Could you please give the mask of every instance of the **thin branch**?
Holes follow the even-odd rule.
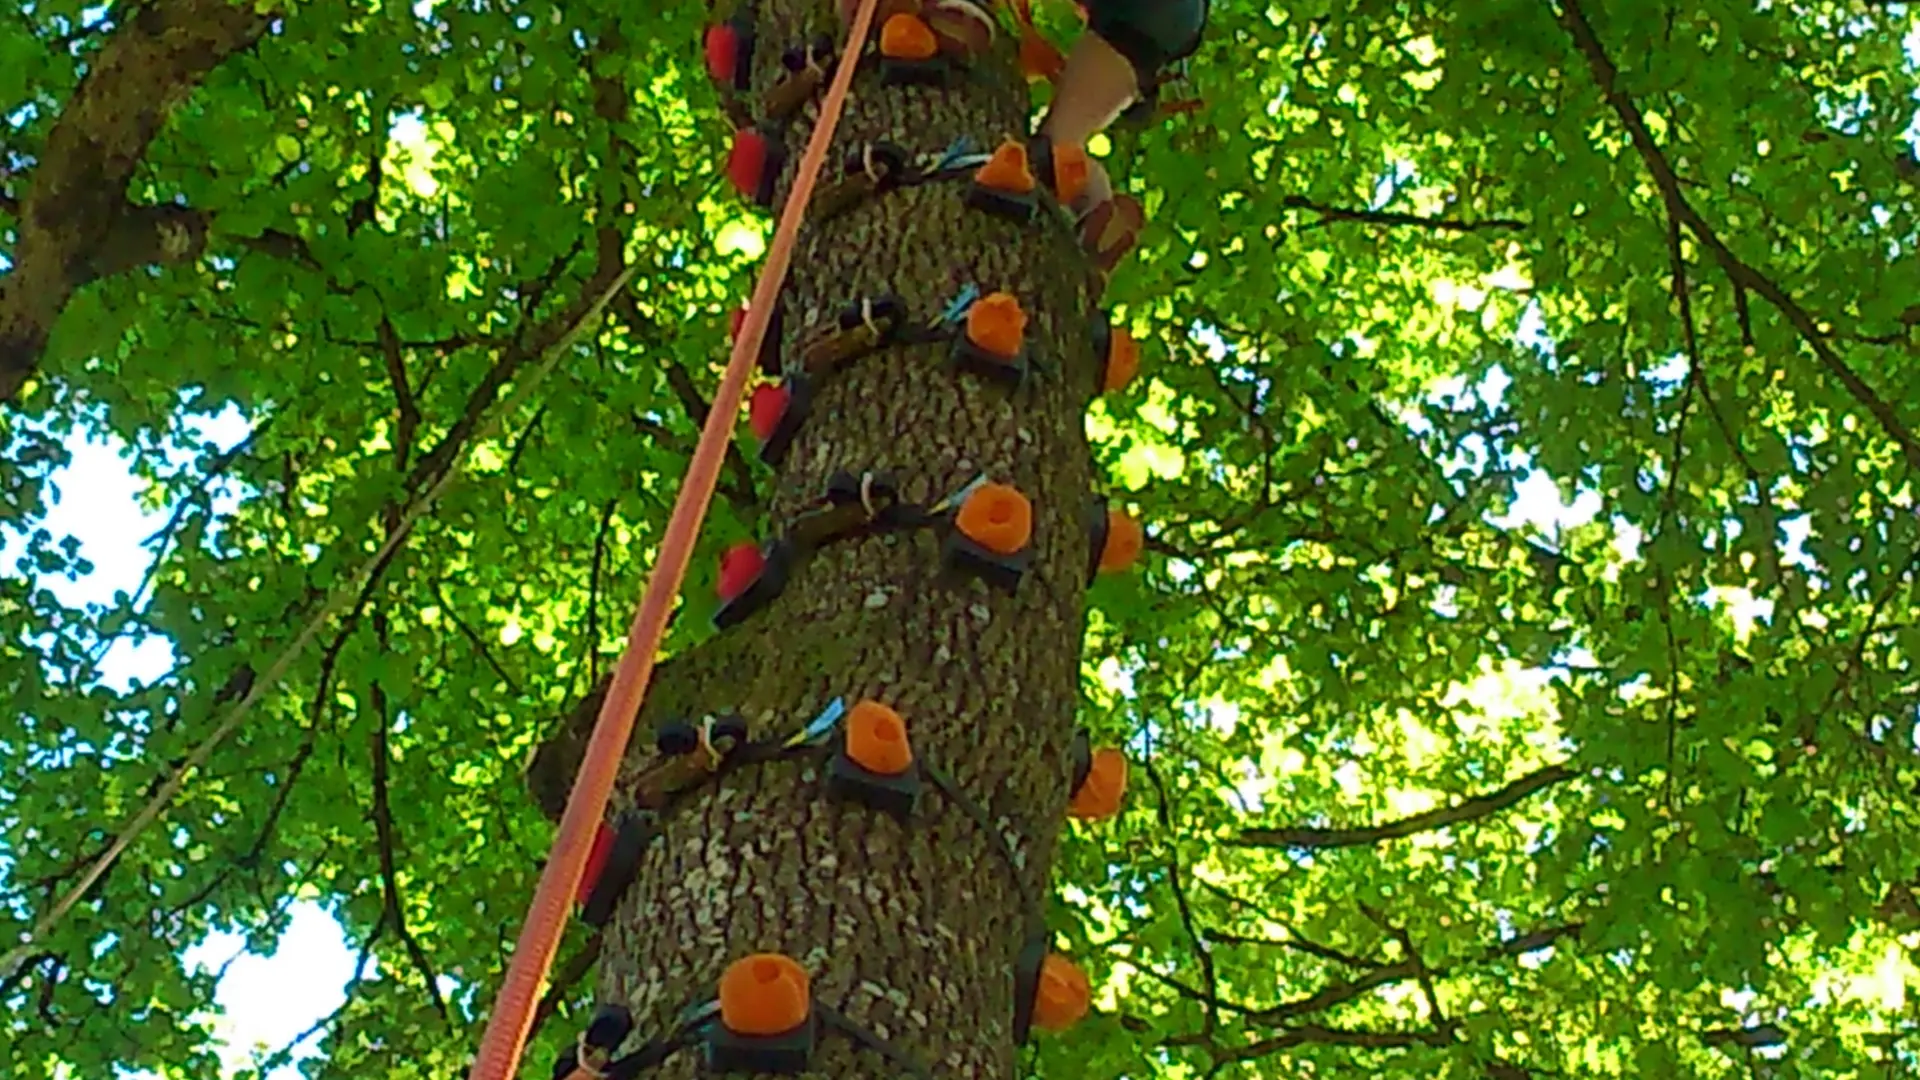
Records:
[[[537,409],[525,428],[513,441],[504,469],[508,476],[517,476],[517,469],[524,453],[531,444],[533,437],[539,430],[547,415],[548,404],[543,402]]]
[[[1353,222],[1385,227],[1415,227],[1447,232],[1464,233],[1499,230],[1518,231],[1526,229],[1527,223],[1512,219],[1494,218],[1477,221],[1430,217],[1402,212],[1337,207],[1316,203],[1301,196],[1285,197],[1283,204],[1286,208],[1312,211],[1320,215],[1320,219],[1308,227],[1319,227],[1338,222]]]
[[[1618,71],[1606,52],[1578,0],[1561,0],[1560,22],[1587,61],[1597,85],[1621,121],[1662,196],[1668,210],[1710,252],[1733,284],[1762,296],[1777,309],[1808,346],[1822,365],[1873,417],[1901,449],[1910,468],[1920,469],[1920,443],[1892,407],[1836,354],[1810,314],[1765,275],[1735,255],[1691,205],[1681,190],[1682,182],[1658,146],[1637,103],[1618,86]]]
[[[393,443],[396,471],[405,472],[410,457],[415,434],[423,419],[409,385],[402,345],[390,319],[383,313],[378,330],[380,344],[390,384],[394,392],[398,415]]]
[[[405,906],[398,879],[396,854],[397,838],[392,819],[389,795],[390,744],[389,731],[392,720],[385,691],[379,680],[370,681],[369,692],[375,715],[375,725],[371,742],[373,796],[372,805],[383,891],[384,920],[394,928],[418,974],[422,977],[433,1005],[443,1020],[450,1022],[450,1015],[438,985],[438,977],[424,949],[406,923]],[[376,610],[375,621],[385,646],[386,628],[384,614]]]
[[[331,1028],[354,1002],[359,989],[364,981],[373,949],[387,927],[384,914],[362,942],[357,954],[353,975],[343,989],[341,1003],[329,1014],[317,1020],[284,1045],[259,1066],[263,1074],[277,1070],[291,1063],[293,1051],[313,1036]]]
[[[436,445],[415,464],[403,487],[412,494],[429,489],[453,464],[478,429],[486,410],[500,397],[502,389],[527,365],[570,336],[582,322],[599,310],[603,298],[625,272],[624,235],[610,226],[596,231],[598,258],[594,271],[565,310],[522,331],[512,343],[505,348],[469,394],[462,413]],[[564,268],[569,256],[561,256],[549,270],[548,276],[527,299],[527,311],[535,310]]]
[[[1308,1044],[1329,1045],[1360,1049],[1402,1049],[1420,1046],[1445,1046],[1445,1038],[1433,1032],[1360,1031],[1313,1025],[1307,1025],[1219,1054],[1208,1077],[1218,1076],[1226,1067],[1247,1063],[1295,1047]]]
[[[177,503],[164,526],[141,543],[143,547],[159,546],[134,593],[128,598],[127,609],[131,613],[138,609],[147,591],[154,583],[175,538],[191,509],[205,503],[212,482],[221,478],[238,459],[251,451],[273,425],[276,415],[271,415],[251,429],[246,437],[216,458],[202,475],[194,492]],[[107,650],[122,635],[116,634],[96,644],[88,659],[89,670],[97,666]]]
[[[1243,830],[1236,842],[1239,846],[1295,848],[1316,850],[1370,845],[1485,818],[1506,809],[1547,788],[1573,778],[1577,773],[1563,765],[1552,765],[1521,777],[1494,792],[1466,799],[1456,804],[1380,825],[1355,828],[1321,828],[1315,827],[1259,828]]]
[[[1215,930],[1209,932],[1213,940],[1244,945],[1281,947],[1362,971],[1370,970],[1378,966],[1378,962],[1313,941],[1301,934],[1287,920],[1265,910],[1218,885],[1198,878],[1197,883],[1204,889],[1234,905],[1250,909],[1264,921],[1281,926],[1291,935],[1285,939],[1254,938]]]
[[[492,654],[485,642],[458,614],[451,602],[437,583],[434,587],[436,596],[440,601],[441,609],[496,674],[516,696],[524,696],[524,691],[521,686]]]
[[[1436,1032],[1451,1037],[1455,1030],[1453,1023],[1448,1019],[1439,1002],[1433,976],[1407,930],[1387,918],[1385,914],[1361,901],[1359,906],[1365,915],[1398,943],[1413,970],[1414,976],[1428,1005],[1430,1018]]]
[[[1186,892],[1177,847],[1176,827],[1166,789],[1155,765],[1155,754],[1151,752],[1145,757],[1144,770],[1158,797],[1157,812],[1161,835],[1167,839],[1169,879],[1182,925],[1191,941],[1207,985],[1207,1000],[1210,1005],[1219,1000],[1219,985],[1210,945],[1198,930]],[[1219,1022],[1216,1008],[1209,1007],[1204,1013],[1201,1037],[1210,1039]]]
[[[1708,1046],[1727,1046],[1751,1049],[1782,1046],[1788,1041],[1788,1033],[1776,1024],[1769,1023],[1750,1027],[1719,1029],[1702,1032],[1701,1037]]]
[[[758,499],[751,469],[735,441],[729,441],[726,460],[729,482],[718,484],[717,489],[741,513],[752,513],[758,509]],[[669,385],[687,418],[696,429],[703,427],[711,405],[684,367],[669,357],[663,362],[663,370]],[[657,337],[658,325],[641,311],[634,296],[630,294],[615,298],[610,307],[635,339],[644,340]],[[671,433],[633,412],[629,416],[638,430],[647,431],[650,425],[656,438],[674,439]]]
[[[596,536],[591,566],[587,610],[586,646],[590,685],[597,685],[599,681],[598,670],[599,648],[598,603],[608,535],[617,505],[618,499],[609,499],[604,507]],[[568,696],[572,697],[572,688],[570,684]]]

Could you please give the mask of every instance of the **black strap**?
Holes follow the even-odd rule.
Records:
[[[922,761],[922,771],[935,786],[969,818],[999,852],[1006,863],[1023,906],[1031,911],[1035,909],[1035,900],[1029,891],[1012,847],[994,824],[985,809],[962,788],[956,780],[936,765]]]
[[[932,1073],[889,1041],[882,1038],[866,1027],[855,1022],[844,1014],[824,1004],[816,1003],[815,1008],[820,1018],[826,1025],[839,1031],[857,1044],[889,1060],[909,1074],[922,1080],[932,1080]]]

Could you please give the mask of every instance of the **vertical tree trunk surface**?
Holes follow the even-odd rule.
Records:
[[[891,469],[911,502],[929,503],[983,472],[1024,492],[1033,502],[1035,563],[1013,596],[940,574],[938,540],[926,530],[840,542],[802,564],[775,604],[662,672],[642,718],[635,761],[652,752],[647,734],[661,717],[737,709],[761,732],[794,730],[833,696],[877,698],[903,714],[917,755],[949,772],[993,818],[1001,835],[988,836],[937,790],[928,792],[914,824],[826,800],[817,767],[792,761],[742,768],[710,786],[668,817],[608,933],[602,959],[602,999],[630,1005],[643,1039],[668,1030],[678,1009],[711,993],[728,962],[758,950],[791,954],[813,974],[816,999],[869,1026],[941,1077],[1003,1078],[1015,1074],[1013,970],[1030,915],[1021,894],[1043,898],[1070,782],[1067,758],[1077,698],[1088,543],[1081,526],[1091,476],[1081,416],[1096,386],[1086,264],[1070,227],[1049,217],[1024,226],[964,207],[964,181],[899,190],[804,230],[787,284],[784,353],[793,364],[798,336],[859,297],[894,291],[920,319],[938,311],[966,284],[1014,292],[1030,315],[1028,343],[1049,370],[1016,392],[949,368],[943,344],[891,348],[826,381],[781,471],[768,528],[781,532],[835,470]],[[883,87],[871,64],[858,73],[825,176],[851,147],[883,137],[918,153],[938,152],[963,135],[985,150],[1030,130],[1028,92],[1005,34],[990,57],[951,90]],[[781,50],[818,32],[842,32],[819,0],[761,0],[752,102],[775,78]],[[814,1076],[895,1078],[900,1068],[834,1034],[825,1035]],[[783,135],[791,157],[778,194],[783,201],[815,116],[811,109]],[[698,1053],[681,1052],[660,1075],[693,1075]],[[1002,845],[1009,845],[1025,882],[1017,884]]]

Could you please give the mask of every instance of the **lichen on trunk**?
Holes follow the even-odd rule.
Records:
[[[660,672],[642,718],[630,765],[652,754],[647,734],[662,716],[733,709],[762,731],[794,729],[833,696],[877,698],[905,716],[916,753],[949,773],[991,817],[1000,835],[988,835],[938,791],[928,792],[913,824],[826,799],[816,766],[789,761],[733,771],[668,815],[603,943],[600,995],[631,1007],[643,1036],[667,1030],[680,1008],[710,993],[726,964],[750,952],[786,952],[812,972],[816,996],[897,1045],[937,1075],[997,1079],[1014,1075],[1014,963],[1033,914],[1025,897],[1043,897],[1069,784],[1068,754],[1077,699],[1088,543],[1081,524],[1091,477],[1081,415],[1096,386],[1086,262],[1069,227],[1051,219],[1020,225],[964,207],[964,182],[901,189],[803,230],[785,290],[787,356],[803,333],[859,297],[896,292],[919,318],[938,311],[967,284],[1015,293],[1029,314],[1028,341],[1046,370],[1016,392],[951,369],[943,344],[897,347],[859,361],[824,384],[781,469],[767,528],[782,531],[835,470],[890,469],[910,502],[929,503],[980,474],[1017,486],[1033,503],[1035,564],[1012,596],[941,574],[938,539],[923,530],[836,543],[803,562],[774,605]],[[984,149],[1030,130],[1028,93],[1005,35],[968,78],[949,90],[883,87],[870,64],[858,74],[829,162],[872,138],[935,154],[963,135]],[[782,48],[828,28],[832,6],[812,0],[760,0],[753,101],[775,76]],[[816,1058],[818,1077],[895,1077],[899,1068],[830,1035]],[[810,111],[783,134],[791,155],[778,195],[784,200],[814,116]],[[672,1058],[662,1076],[691,1075],[695,1054]]]

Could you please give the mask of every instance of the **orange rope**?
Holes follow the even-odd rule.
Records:
[[[861,0],[814,130],[801,161],[726,370],[686,474],[623,654],[602,706],[473,1067],[468,1080],[510,1080],[516,1072],[542,985],[549,973],[596,830],[604,815],[701,523],[710,502],[750,374],[754,369],[807,205],[822,168],[872,22],[878,0]]]

